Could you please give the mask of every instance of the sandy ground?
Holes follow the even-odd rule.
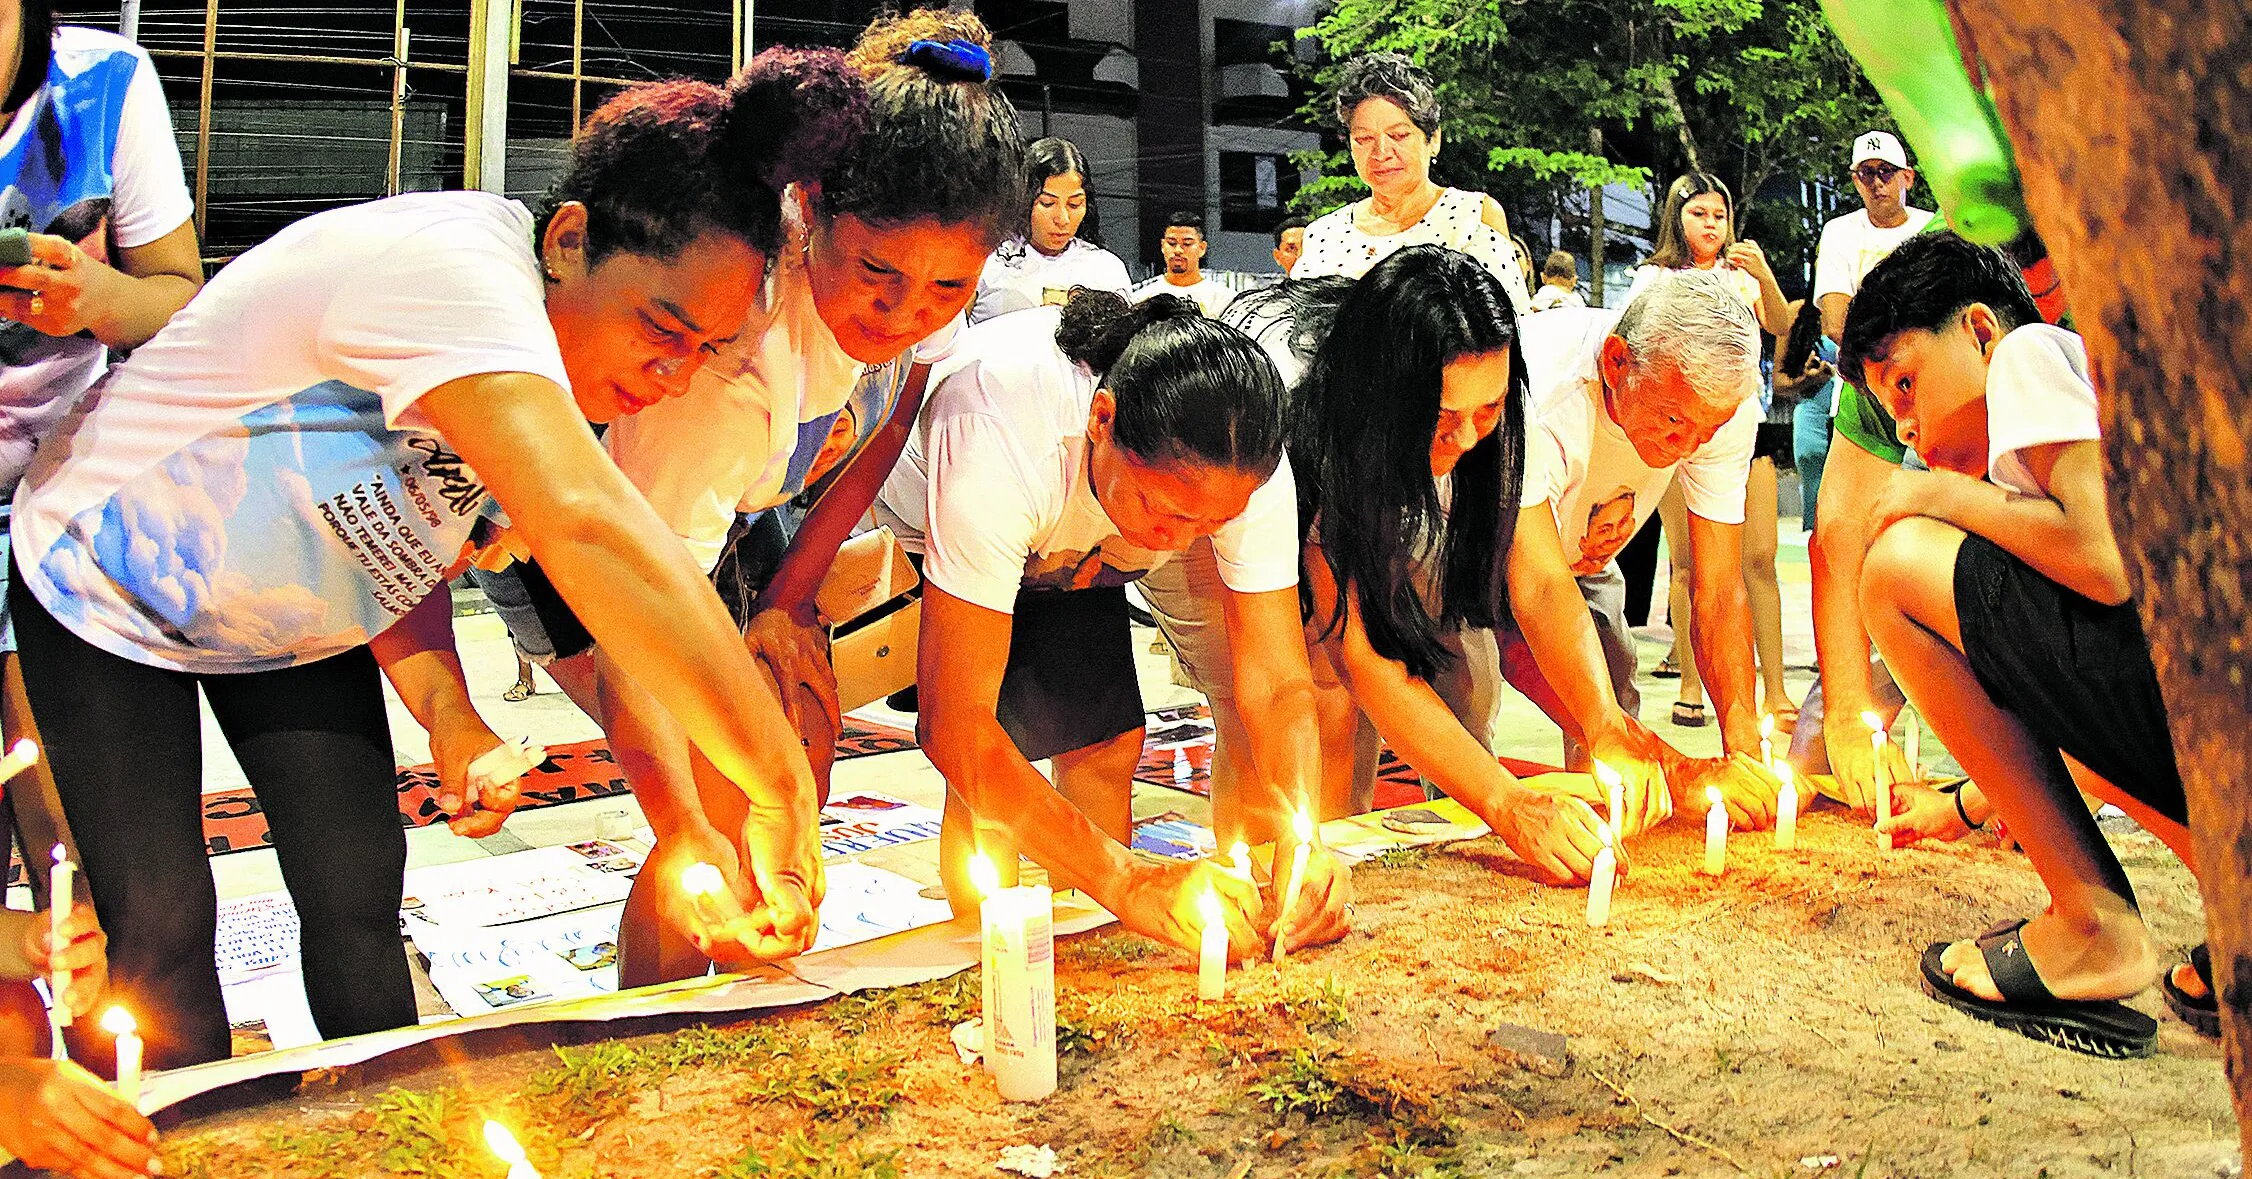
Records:
[[[1232,973],[1228,1000],[1199,1004],[1186,957],[1110,929],[1067,940],[1057,958],[1065,1049],[1059,1093],[1036,1107],[1001,1104],[988,1078],[953,1055],[947,1029],[977,1009],[976,975],[722,1027],[556,1051],[531,1048],[361,1085],[348,1073],[276,1101],[173,1128],[168,1175],[502,1175],[475,1135],[488,1113],[518,1125],[542,1173],[551,1177],[989,1175],[1006,1145],[1051,1145],[1071,1176],[1499,1175],[2212,1176],[2234,1166],[2234,1125],[2216,1048],[2167,1015],[2154,1059],[2105,1062],[2044,1046],[1960,1016],[1920,993],[1914,961],[1925,943],[2037,908],[2043,895],[2021,856],[1986,841],[1877,854],[1865,829],[1828,810],[1804,818],[1799,853],[1775,854],[1764,835],[1737,836],[1724,879],[1694,874],[1702,833],[1683,820],[1635,841],[1609,929],[1584,927],[1584,892],[1547,888],[1522,877],[1497,840],[1477,840],[1358,869],[1356,930],[1340,944]],[[2130,831],[2115,837],[2159,941],[2180,947],[2200,935],[2192,880],[2155,839]]]

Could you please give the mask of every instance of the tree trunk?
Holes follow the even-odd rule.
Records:
[[[1590,208],[1591,261],[1590,304],[1596,307],[1603,307],[1605,282],[1604,262],[1606,229],[1605,216],[1606,185],[1596,185],[1589,188]],[[1600,158],[1603,154],[1603,136],[1600,128],[1591,128],[1590,133],[1590,152]]]
[[[1678,141],[1684,153],[1688,171],[1701,173],[1705,171],[1694,135],[1686,112],[1680,100],[1674,80],[1669,73],[1659,73],[1654,86],[1672,118]]]
[[[2226,1038],[2225,1059],[2248,1155],[2252,1153],[2252,709],[2246,648],[2252,641],[2252,481],[2247,472],[2247,381],[2252,378],[2252,69],[2252,18],[2242,3],[2179,4],[2152,0],[1950,0],[1958,22],[1989,69],[2002,118],[2015,147],[2034,221],[2052,255],[2087,343],[2101,396],[2112,517],[2135,583],[2185,782]]]

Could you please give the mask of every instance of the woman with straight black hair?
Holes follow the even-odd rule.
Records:
[[[1325,815],[1367,808],[1372,792],[1376,733],[1425,776],[1491,826],[1522,859],[1553,881],[1585,880],[1600,844],[1595,814],[1581,801],[1528,786],[1507,773],[1485,747],[1483,725],[1499,682],[1492,629],[1510,623],[1509,588],[1524,574],[1514,535],[1524,485],[1526,385],[1513,309],[1501,282],[1464,254],[1434,246],[1410,246],[1385,259],[1347,289],[1293,282],[1257,295],[1242,311],[1268,324],[1260,338],[1306,361],[1293,395],[1289,448],[1304,539],[1301,561],[1304,635],[1320,697]],[[1232,745],[1247,710],[1216,697],[1215,809],[1226,809],[1236,763]],[[1218,688],[1229,655],[1206,627],[1176,644],[1201,689]],[[1206,615],[1204,580],[1192,563],[1185,594],[1160,592],[1153,600],[1170,637],[1184,618]]]
[[[1129,853],[1132,778],[1142,749],[1143,715],[1122,588],[1208,535],[1221,563],[1228,632],[1245,658],[1229,670],[1252,726],[1244,839],[1275,842],[1278,864],[1298,846],[1288,820],[1316,787],[1314,695],[1298,637],[1295,507],[1284,452],[1283,385],[1261,348],[1241,332],[1203,318],[1192,301],[1164,296],[1131,306],[1114,294],[1078,290],[1064,308],[1033,308],[969,328],[951,356],[935,367],[930,407],[877,503],[876,517],[922,557],[927,587],[922,606],[919,673],[923,745],[950,785],[941,866],[958,911],[976,903],[966,870],[973,843],[1011,879],[1020,850],[1109,909],[1129,930],[1193,949],[1204,926],[1195,904],[1208,888],[1221,896],[1238,956],[1277,938],[1296,946],[1341,935],[1345,869],[1317,846],[1297,909],[1263,919],[1257,887],[1209,864],[1143,863]],[[1054,787],[1032,765],[1053,758]]]
[[[1132,285],[1124,263],[1101,245],[1098,215],[1089,190],[1091,173],[1086,157],[1071,140],[1051,136],[1034,142],[1025,152],[1026,220],[1021,230],[997,247],[985,265],[968,319],[974,323],[1028,307],[1064,303],[1073,289],[1079,287],[1125,294]]]

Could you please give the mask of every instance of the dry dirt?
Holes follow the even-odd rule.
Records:
[[[1583,927],[1584,893],[1529,882],[1492,838],[1358,868],[1356,930],[1340,944],[1231,974],[1228,1000],[1199,1005],[1187,957],[1108,929],[1059,946],[1058,993],[1066,1047],[1058,1095],[1039,1106],[1003,1105],[981,1071],[958,1063],[947,1030],[976,1009],[976,975],[727,1025],[561,1051],[526,1050],[355,1087],[327,1086],[171,1129],[168,1175],[501,1177],[475,1135],[487,1113],[514,1121],[548,1179],[714,1176],[990,1176],[1005,1145],[1050,1144],[1071,1176],[1497,1175],[2210,1176],[2233,1164],[2235,1130],[2217,1049],[2168,1015],[2154,1059],[2105,1062],[2041,1045],[1956,1015],[1919,992],[1915,962],[1924,944],[2038,908],[2044,895],[2021,856],[1984,841],[1879,855],[1866,830],[1827,810],[1804,817],[1798,854],[1775,854],[1765,834],[1736,837],[1725,879],[1695,875],[1701,832],[1684,821],[1635,841],[1608,930]],[[2161,943],[2178,948],[2200,936],[2192,879],[2156,840],[2132,831],[2114,837]],[[1523,1028],[1565,1037],[1563,1051]]]

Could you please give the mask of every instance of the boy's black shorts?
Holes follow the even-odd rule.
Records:
[[[1972,672],[1991,698],[2023,722],[2041,744],[2064,751],[2160,814],[2186,825],[2186,804],[2148,644],[2133,604],[2106,607],[2064,588],[1986,538],[1971,533],[1962,543],[1954,569],[1954,592],[1964,650]]]

